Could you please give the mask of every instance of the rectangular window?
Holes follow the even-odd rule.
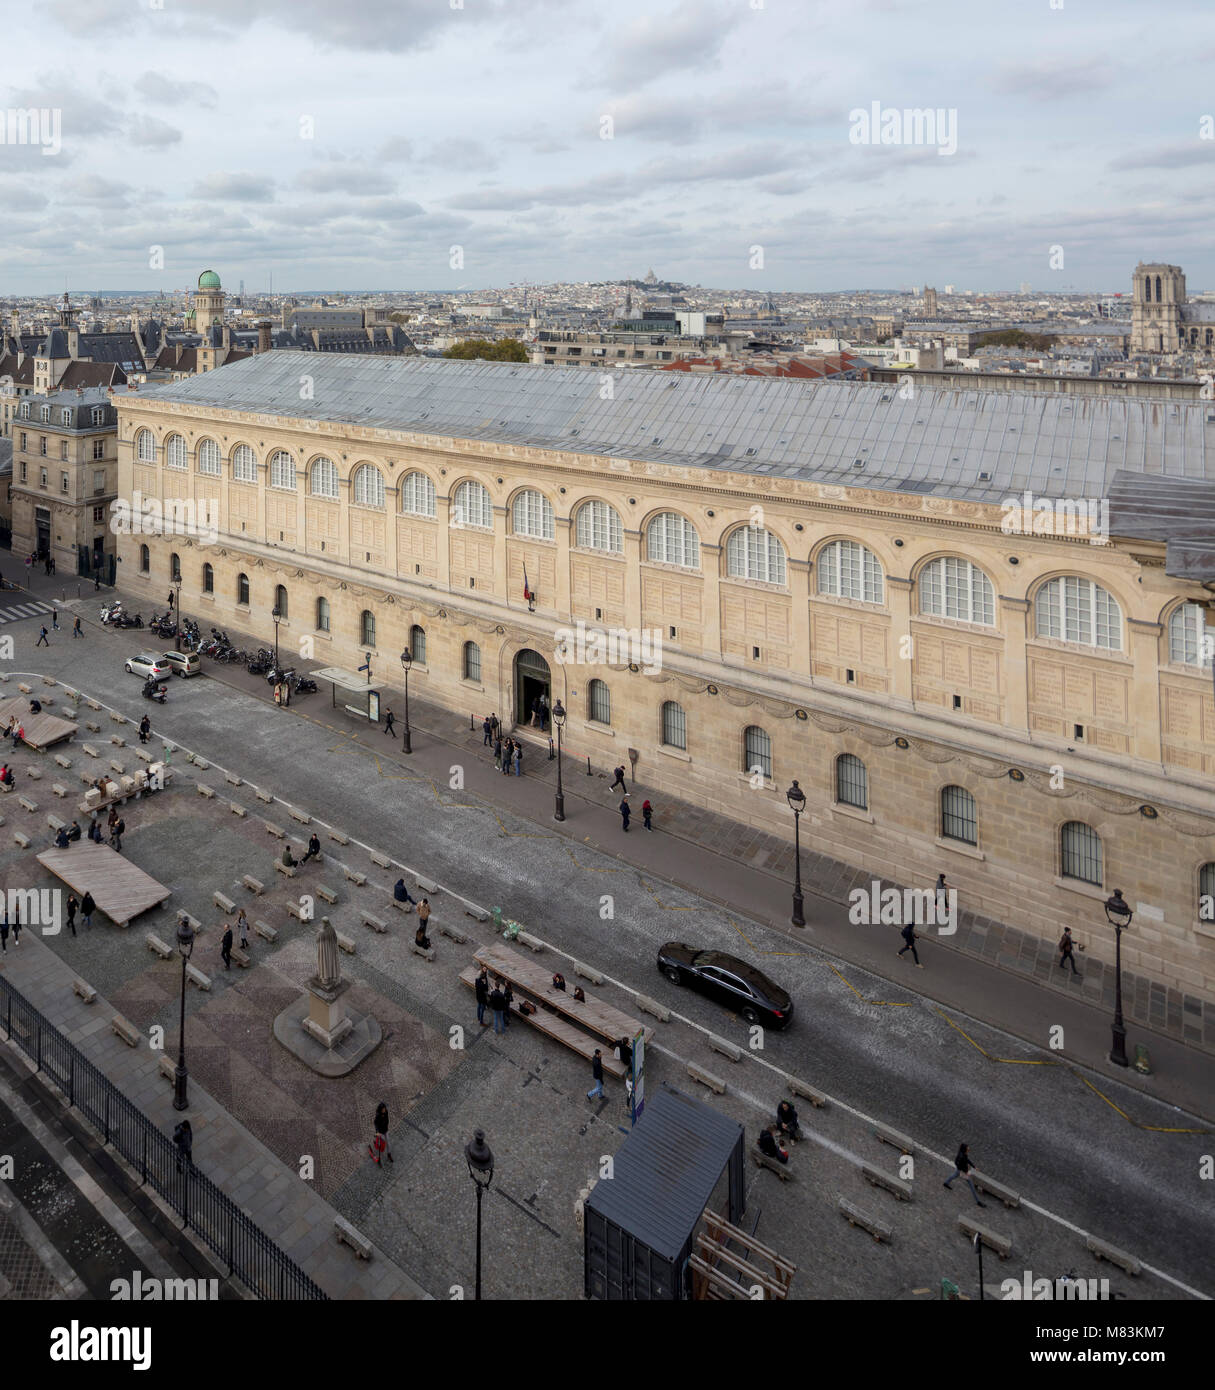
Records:
[[[24,452],[27,448],[27,435],[25,432],[21,432],[19,437],[20,439],[20,443],[19,447]]]
[[[48,451],[48,442],[46,436],[40,436],[40,453],[42,456],[46,456]]]
[[[104,524],[106,508],[103,506],[95,506],[93,509],[93,519],[95,524]]]
[[[977,845],[977,823],[976,808],[973,796],[962,787],[950,786],[942,791],[942,836],[959,840],[970,845]]]
[[[98,438],[93,441],[93,460],[100,460],[105,458],[105,438]]]
[[[663,705],[662,716],[662,744],[682,750],[686,750],[686,723],[685,714],[681,706],[673,702],[668,702]]]
[[[48,486],[48,470],[45,468],[40,468],[40,487],[45,490]]]
[[[68,456],[68,440],[60,440],[60,460],[67,460]]]
[[[94,482],[93,489],[95,494],[106,492],[106,469],[94,470]]]
[[[22,482],[27,482],[27,463],[23,460],[20,465],[20,478]]]
[[[69,473],[65,471],[61,471],[61,492],[66,495],[69,491]]]

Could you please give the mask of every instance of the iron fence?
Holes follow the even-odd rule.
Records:
[[[236,1276],[260,1298],[279,1300],[327,1300],[322,1289],[215,1184],[190,1161],[183,1161],[174,1143],[6,979],[0,976],[0,1009],[7,1035],[57,1087],[66,1098],[140,1174],[143,1182],[150,1185]]]

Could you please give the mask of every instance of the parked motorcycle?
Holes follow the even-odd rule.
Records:
[[[297,677],[293,685],[293,689],[295,693],[302,694],[314,693],[318,690],[316,682],[308,678],[302,677]]]
[[[118,618],[123,612],[121,601],[114,601],[102,607],[100,614],[101,621],[103,625],[110,625],[115,624]]]
[[[161,704],[166,703],[167,689],[164,685],[159,685],[154,681],[147,681],[142,690],[142,697]]]

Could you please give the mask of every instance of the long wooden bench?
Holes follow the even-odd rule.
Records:
[[[756,1166],[765,1168],[774,1173],[783,1181],[795,1181],[795,1176],[788,1163],[783,1163],[760,1150],[757,1144],[751,1147],[751,1157]]]
[[[958,1217],[958,1226],[961,1231],[973,1240],[976,1236],[985,1245],[994,1250],[1002,1261],[1007,1259],[1012,1250],[1012,1238],[995,1232],[965,1215]]]
[[[523,1019],[543,1033],[560,1042],[590,1061],[596,1048],[600,1049],[604,1073],[623,1080],[627,1073],[626,1068],[599,1039],[583,1031],[560,1016],[549,1011],[540,1005],[534,1014],[524,1014],[515,1009],[511,1010],[511,1020]],[[479,969],[475,966],[468,966],[460,973],[460,980],[474,991]]]
[[[885,1172],[868,1163],[862,1163],[861,1168],[862,1177],[871,1185],[888,1191],[901,1201],[913,1201],[913,1192],[909,1183]]]
[[[892,1235],[891,1227],[856,1206],[848,1200],[841,1198],[838,1202],[838,1211],[847,1218],[850,1226],[858,1226],[865,1230],[879,1243],[889,1243]]]

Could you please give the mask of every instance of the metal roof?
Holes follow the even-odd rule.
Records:
[[[271,352],[181,381],[141,390],[136,404],[157,401],[384,429],[697,467],[718,468],[898,492],[912,490],[991,504],[1028,489],[1040,497],[1103,498],[1116,471],[1215,481],[1215,410],[1209,403],[1073,396],[916,385],[910,400],[893,385],[623,371],[612,376],[611,400],[603,389],[605,373],[521,364],[343,355],[302,358],[291,352]],[[304,376],[312,383],[307,399],[300,399]]]
[[[587,1206],[665,1259],[675,1259],[684,1249],[742,1135],[743,1126],[689,1096],[665,1085],[647,1098],[642,1116],[614,1157],[614,1178],[597,1183],[588,1199]]]
[[[1120,472],[1113,478],[1110,493],[1110,531],[1114,535],[1167,543],[1166,572],[1170,577],[1207,582],[1215,580],[1215,480],[1206,481],[1151,478],[1129,472]]]

